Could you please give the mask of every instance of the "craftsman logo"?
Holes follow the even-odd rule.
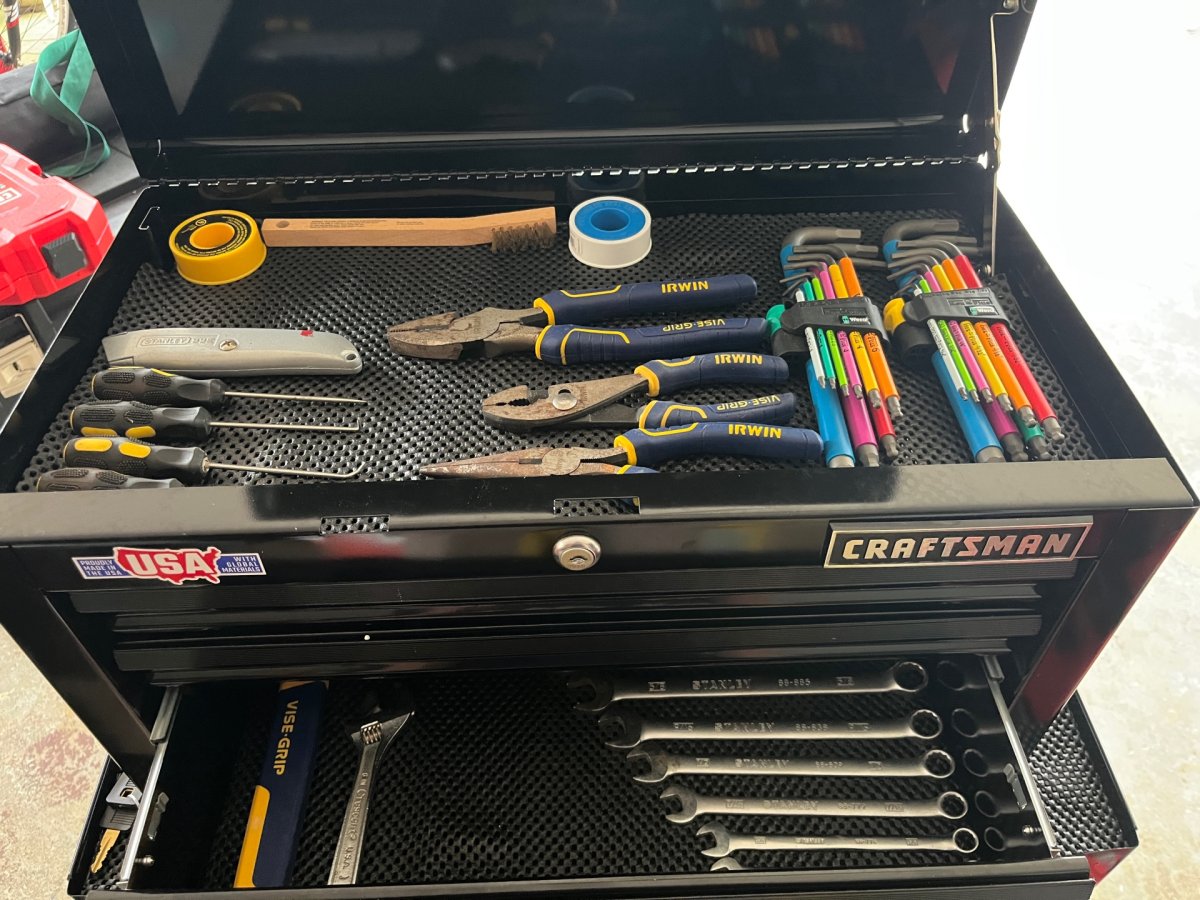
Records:
[[[1089,516],[1076,519],[990,520],[966,524],[959,522],[928,522],[905,525],[878,523],[833,524],[824,567],[889,567],[927,565],[1020,563],[1073,560],[1092,524]]]
[[[265,567],[258,553],[223,554],[218,548],[151,549],[144,548],[116,547],[110,557],[77,557],[72,559],[81,576],[88,580],[133,578],[165,581],[176,585],[195,580],[218,584],[222,577],[258,575],[266,575]]]

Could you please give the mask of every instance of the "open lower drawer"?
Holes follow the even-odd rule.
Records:
[[[555,671],[405,676],[414,712],[378,765],[358,882],[370,888],[325,888],[358,758],[349,733],[370,719],[367,709],[384,681],[333,681],[326,695],[314,772],[297,845],[291,887],[271,896],[411,896],[533,892],[678,897],[773,893],[812,896],[910,897],[1089,896],[1091,854],[1105,850],[1111,863],[1134,845],[1134,828],[1076,699],[1026,754],[997,691],[1003,669],[994,658],[960,656],[612,673],[581,683]],[[133,867],[132,891],[237,896],[231,890],[252,795],[269,741],[274,684],[225,684],[185,688],[169,734],[157,789],[170,797],[153,842],[143,840],[137,855],[155,863]],[[85,876],[99,833],[94,819],[71,882],[74,893],[114,890],[129,841],[127,831],[97,876]],[[829,690],[824,694],[723,695],[723,691],[753,690]],[[724,849],[738,835],[758,835],[758,849]],[[645,695],[603,703],[613,684]],[[782,775],[783,759],[809,772]]]

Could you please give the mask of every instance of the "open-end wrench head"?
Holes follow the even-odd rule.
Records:
[[[630,749],[641,743],[643,730],[642,725],[643,720],[635,714],[627,712],[623,713],[606,715],[598,721],[603,733],[613,735],[606,740],[606,746],[613,749]]]
[[[368,744],[378,744],[380,751],[385,750],[413,716],[414,708],[412,697],[403,686],[393,683],[387,683],[376,688],[367,715],[368,719],[351,734],[352,741],[360,748]]]
[[[948,791],[940,794],[936,801],[941,816],[950,820],[962,819],[968,811],[968,804],[966,798],[960,793],[953,791]]]
[[[733,857],[727,856],[718,860],[711,865],[710,871],[743,871],[744,867]]]
[[[601,712],[612,702],[613,686],[610,680],[600,675],[588,673],[572,673],[567,680],[567,688],[573,691],[587,691],[591,696],[586,696],[577,701],[575,708],[580,711],[593,712]]]
[[[683,824],[691,822],[697,815],[698,806],[696,794],[690,789],[680,785],[669,785],[660,793],[660,799],[666,802],[669,810],[666,814],[666,819],[672,823]]]
[[[944,750],[936,749],[930,749],[921,757],[923,768],[928,776],[937,779],[944,779],[950,777],[954,772],[956,767],[953,757]]]
[[[663,751],[650,745],[647,745],[633,749],[628,753],[626,758],[634,773],[633,779],[641,783],[657,783],[665,780],[668,775],[668,755]]]
[[[697,831],[697,838],[711,838],[712,846],[703,847],[700,852],[706,856],[716,858],[725,857],[730,853],[731,847],[730,833],[721,823],[713,822],[702,825]]]

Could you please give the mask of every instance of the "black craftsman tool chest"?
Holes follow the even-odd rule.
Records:
[[[328,691],[290,885],[271,897],[574,894],[615,897],[1080,898],[1137,844],[1136,829],[1075,689],[1196,509],[1196,498],[1137,402],[996,187],[999,108],[1032,12],[1017,0],[627,2],[228,3],[79,0],[73,5],[147,187],[0,436],[0,620],[111,755],[68,882],[71,895],[234,897],[232,883],[280,680],[328,679]],[[522,307],[547,290],[747,272],[759,283],[758,300],[724,314],[761,315],[781,298],[778,245],[797,226],[856,227],[875,246],[893,222],[952,217],[980,243],[980,267],[1067,433],[1049,461],[975,465],[933,373],[892,362],[904,406],[897,461],[869,470],[718,456],[677,461],[657,475],[434,481],[417,474],[423,464],[535,446],[606,446],[604,429],[508,434],[482,421],[480,399],[507,386],[628,373],[618,365],[557,368],[524,355],[454,361],[402,358],[387,347],[388,325],[440,312]],[[345,483],[216,471],[201,486],[164,491],[36,493],[37,478],[59,465],[72,407],[89,399],[104,336],[147,327],[313,328],[346,336],[363,355],[361,375],[228,378],[236,390],[357,396],[366,404],[321,412],[362,430],[348,435],[222,431],[203,445],[214,460],[247,465],[362,471]],[[275,247],[252,276],[218,287],[184,282],[171,265],[166,238],[185,217],[220,208],[255,216],[460,216],[552,205],[558,209],[559,235],[550,249]],[[357,888],[325,886],[357,763],[348,735],[379,678],[402,681],[416,710],[378,770]],[[620,273],[587,268],[568,254],[564,222],[576,202],[609,192],[638,198],[653,214],[653,251]],[[239,567],[195,578],[104,577],[120,548],[242,555]],[[91,874],[107,795],[123,771],[144,791],[136,820]],[[852,734],[814,740],[827,723],[933,719],[939,728],[875,742]],[[765,777],[753,767],[788,757],[851,774]],[[573,536],[596,542],[599,560],[571,572],[554,550]],[[689,813],[689,803],[750,795],[765,809]],[[244,421],[284,418],[276,401],[245,399],[230,407]],[[787,740],[760,741],[754,722],[817,721]],[[998,548],[981,559],[944,559],[948,536]],[[893,289],[879,270],[862,270],[863,291],[882,305]],[[679,731],[630,749],[629,734],[660,719]],[[795,426],[816,427],[802,375]],[[885,549],[905,539],[931,553],[898,561]],[[732,722],[738,740],[687,737]],[[855,767],[923,766],[893,779]],[[813,682],[840,686],[818,697],[786,694]],[[893,677],[890,692],[839,690]],[[759,847],[722,849],[729,835],[753,836]],[[601,710],[613,685],[642,687]],[[738,390],[715,387],[704,400],[733,400]],[[685,695],[652,696],[678,682]]]

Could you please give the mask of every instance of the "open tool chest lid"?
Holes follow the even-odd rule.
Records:
[[[993,110],[1007,86],[1029,18],[1014,0],[900,0],[884,3],[831,0],[643,0],[531,3],[526,0],[442,0],[430,3],[327,3],[311,0],[181,3],[164,0],[79,3],[78,17],[141,173],[163,181],[270,179],[283,177],[522,172],[891,160],[979,160],[993,151]]]

